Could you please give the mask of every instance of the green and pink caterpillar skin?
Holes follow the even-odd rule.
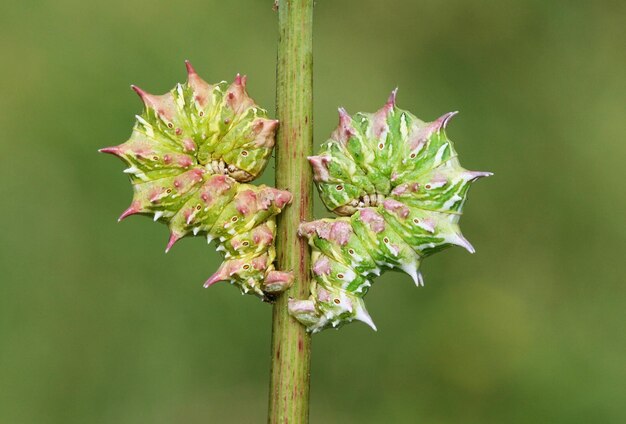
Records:
[[[130,139],[120,145],[99,150],[117,156],[130,166],[123,172],[129,174],[134,193],[131,205],[120,215],[120,221],[129,215],[140,214],[152,216],[154,220],[166,223],[171,230],[166,252],[180,239],[188,235],[205,234],[209,242],[216,239],[217,250],[222,252],[225,260],[216,273],[206,281],[205,288],[219,281],[228,281],[240,287],[242,293],[252,293],[268,301],[291,285],[293,279],[291,273],[274,270],[275,217],[292,199],[291,193],[270,187],[245,184],[260,175],[265,167],[273,149],[278,121],[267,118],[266,111],[257,106],[247,93],[245,88],[246,78],[238,75],[233,83],[209,84],[200,78],[189,62],[187,64],[188,80],[163,95],[153,95],[131,85],[145,105],[143,113],[138,115]]]
[[[418,286],[424,284],[419,269],[422,259],[449,246],[458,245],[473,253],[474,249],[461,233],[458,224],[470,184],[478,178],[489,176],[489,172],[468,171],[461,167],[452,143],[446,136],[445,127],[456,112],[448,113],[428,124],[396,106],[394,90],[386,104],[377,113],[358,113],[351,117],[343,109],[339,110],[339,125],[317,155],[309,158],[320,195],[327,208],[342,217],[302,223],[299,230],[300,235],[307,238],[312,249],[312,270],[311,297],[306,300],[290,299],[289,308],[292,315],[312,332],[358,320],[376,329],[362,299],[371,287],[371,279],[390,269],[400,270],[410,275]]]

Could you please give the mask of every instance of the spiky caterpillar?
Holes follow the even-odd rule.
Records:
[[[434,122],[426,123],[395,105],[395,89],[384,107],[374,114],[358,113],[351,117],[343,109],[339,110],[339,125],[317,155],[309,158],[321,199],[328,209],[343,217],[303,223],[299,230],[301,236],[307,237],[312,250],[312,270],[311,297],[306,300],[290,300],[290,313],[312,332],[358,320],[376,328],[362,300],[371,285],[371,277],[389,269],[399,269],[410,275],[418,286],[424,284],[419,269],[422,259],[451,245],[459,245],[473,253],[474,249],[459,231],[458,223],[470,183],[492,173],[467,171],[461,167],[452,143],[445,134],[446,125],[455,112],[445,114]]]
[[[275,217],[291,200],[291,193],[270,187],[245,184],[260,175],[267,163],[272,151],[278,121],[267,118],[266,111],[257,106],[247,93],[245,87],[246,78],[238,75],[233,83],[209,84],[200,78],[189,62],[187,62],[188,80],[163,95],[153,95],[131,85],[146,106],[142,114],[138,115],[130,139],[118,146],[101,149],[101,152],[115,154],[130,166],[124,171],[130,177],[134,193],[130,207],[120,215],[120,220],[132,214],[153,215],[155,221],[167,222],[171,232],[166,252],[180,239],[188,235],[206,234],[209,242],[216,240],[217,250],[222,252],[225,260],[216,273],[206,281],[205,288],[219,281],[229,281],[239,286],[243,293],[253,293],[266,300],[287,288],[292,282],[292,274],[274,270],[275,248]]]

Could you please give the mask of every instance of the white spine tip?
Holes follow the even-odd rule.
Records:
[[[449,122],[453,117],[459,113],[458,111],[452,111],[454,112],[450,112],[444,115],[443,118],[441,126],[444,130],[446,128]]]
[[[340,122],[344,121],[348,121],[350,118],[348,113],[345,108],[341,107],[338,108],[339,119],[340,117]]]
[[[389,95],[387,103],[392,106],[395,106],[396,102],[397,93],[398,91],[398,87],[396,87]]]
[[[455,234],[455,237],[453,243],[457,245],[466,249],[469,253],[473,254],[475,253],[475,249],[471,244],[463,235],[459,234]]]
[[[364,323],[369,326],[372,330],[377,331],[377,328],[373,321],[371,317],[365,308],[363,304],[359,305],[357,305],[355,312],[356,312],[354,318],[355,319]]]
[[[415,262],[411,262],[401,266],[401,269],[409,275],[413,280],[416,286],[420,286],[421,279],[421,275],[417,269],[417,265]]]
[[[481,171],[469,171],[468,170],[467,175],[470,180],[475,180],[480,178],[489,177],[495,175],[491,172]]]

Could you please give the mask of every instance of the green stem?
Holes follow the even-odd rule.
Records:
[[[293,270],[295,278],[294,285],[284,294],[278,298],[273,308],[273,324],[271,354],[271,370],[268,423],[308,423],[310,366],[310,337],[305,328],[288,314],[288,298],[304,299],[308,297],[310,280],[309,251],[306,241],[298,237],[297,232],[299,224],[312,218],[312,208],[313,180],[307,159],[312,153],[312,42],[313,0],[280,0],[278,6],[279,38],[277,64],[277,117],[280,122],[276,146],[276,187],[289,190],[293,195],[292,204],[279,216],[276,242],[278,269]]]

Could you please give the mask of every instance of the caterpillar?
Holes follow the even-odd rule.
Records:
[[[270,300],[292,284],[292,273],[274,270],[275,217],[292,200],[289,192],[262,185],[246,184],[262,174],[273,149],[278,121],[269,119],[266,111],[255,104],[246,92],[246,77],[237,75],[233,83],[210,84],[201,79],[190,63],[186,61],[188,80],[163,95],[153,95],[135,86],[131,86],[144,103],[143,113],[137,116],[130,139],[118,146],[103,148],[100,152],[114,154],[129,165],[124,171],[129,177],[133,187],[133,200],[118,220],[134,214],[148,215],[169,226],[170,234],[166,252],[184,236],[205,234],[209,243],[215,239],[218,251],[222,252],[225,261],[205,283],[205,288],[219,281],[229,281],[239,287],[243,293],[255,294],[264,300]]]
[[[423,258],[453,245],[461,246],[473,253],[474,249],[461,233],[458,224],[470,184],[479,178],[493,175],[488,172],[469,171],[461,167],[452,143],[446,136],[445,128],[456,112],[447,113],[433,122],[423,122],[412,114],[396,106],[396,88],[382,108],[374,113],[357,113],[352,117],[343,109],[339,108],[339,125],[317,155],[309,157],[318,191],[325,206],[340,217],[323,219],[301,224],[299,234],[307,239],[311,247],[312,269],[311,296],[305,300],[289,299],[289,313],[314,333],[330,327],[337,327],[355,320],[362,321],[376,331],[374,323],[365,306],[363,299],[371,286],[373,277],[392,269],[400,270],[410,275],[417,286],[424,285],[419,268]]]

